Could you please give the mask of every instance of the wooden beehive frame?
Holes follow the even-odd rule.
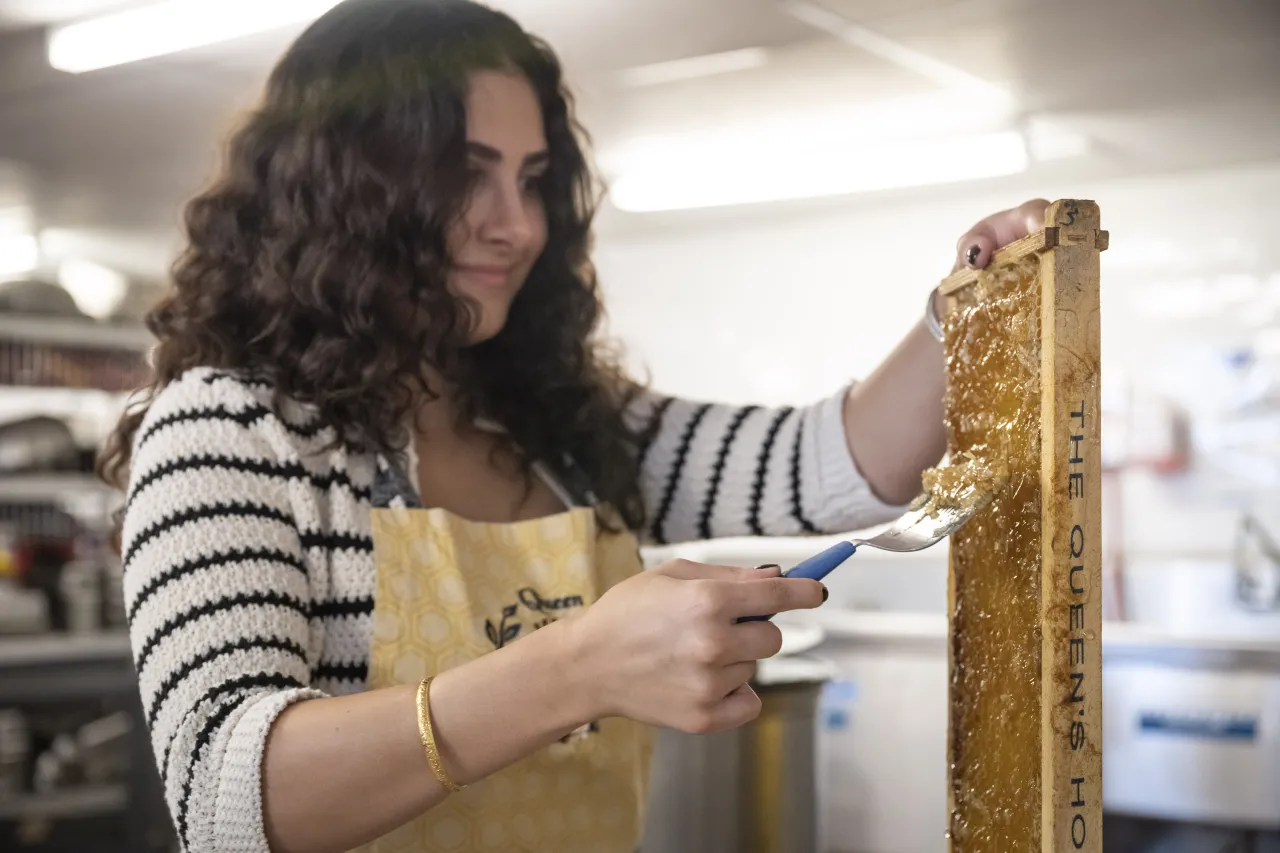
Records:
[[[1049,207],[1043,229],[996,252],[990,268],[1001,268],[1038,255],[1040,388],[1040,681],[1039,849],[1044,853],[1102,850],[1101,527],[1099,253],[1107,247],[1108,234],[1100,228],[1099,207],[1089,200],[1059,200]],[[941,291],[948,299],[948,312],[981,298],[978,272],[962,269],[943,281]],[[957,648],[956,569],[954,558],[950,569],[951,611],[951,649]],[[958,772],[954,750],[948,763],[949,804],[955,809],[953,780]],[[957,736],[954,686],[949,741]],[[951,850],[962,853],[966,847],[952,835]],[[1033,850],[1031,838],[1018,850]],[[990,563],[983,570],[998,570]]]

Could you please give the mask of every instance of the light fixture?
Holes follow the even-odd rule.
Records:
[[[1031,158],[1037,162],[1081,157],[1089,154],[1092,148],[1092,143],[1089,137],[1075,131],[1062,122],[1035,116],[1025,119],[1021,128],[1025,136]]]
[[[58,283],[71,295],[82,312],[96,319],[103,319],[110,316],[126,295],[128,287],[127,278],[117,271],[93,262],[77,259],[70,259],[60,263],[57,272]]]
[[[30,273],[37,268],[39,260],[39,245],[35,235],[23,233],[0,234],[0,278],[9,278]]]
[[[47,54],[51,67],[73,73],[79,73],[205,46],[312,20],[337,5],[338,0],[167,0],[54,28],[49,35]]]
[[[761,48],[746,48],[737,50],[633,67],[619,72],[618,79],[623,86],[630,88],[640,88],[754,69],[764,66],[768,61],[768,52]]]
[[[652,212],[703,208],[845,195],[855,193],[940,184],[1015,174],[1025,171],[1030,161],[1022,133],[1005,131],[965,136],[853,146],[836,145],[826,138],[806,143],[798,136],[789,147],[753,144],[751,137],[725,146],[653,149],[643,163],[639,158],[613,182],[610,197],[615,206],[626,212]]]
[[[756,110],[736,116],[717,117],[715,125],[699,129],[681,129],[675,132],[653,132],[639,135],[601,151],[597,161],[611,175],[621,174],[659,159],[699,157],[717,161],[727,152],[750,150],[752,157],[770,157],[815,144],[834,149],[854,149],[898,140],[985,133],[1009,128],[1013,115],[1007,105],[990,101],[968,102],[944,92],[839,107],[826,105],[819,109]]]

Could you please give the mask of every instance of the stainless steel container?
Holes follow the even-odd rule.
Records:
[[[71,430],[62,419],[43,416],[34,416],[0,424],[0,473],[55,470],[73,467],[78,460],[78,448]]]
[[[1246,515],[1241,521],[1237,531],[1234,560],[1236,573],[1237,597],[1242,606],[1252,611],[1269,611],[1280,610],[1280,547],[1257,518]]]
[[[64,601],[67,631],[74,634],[90,634],[100,630],[102,610],[102,569],[94,563],[84,559],[64,564],[59,577],[59,591]]]
[[[27,764],[30,750],[30,738],[24,714],[17,709],[3,708],[0,712],[0,795],[7,797],[22,793],[26,785]]]
[[[649,807],[642,849],[645,853],[817,853],[816,729],[819,700],[825,679],[803,674],[755,686],[764,706],[756,721],[736,730],[703,737],[664,729],[657,732]]]

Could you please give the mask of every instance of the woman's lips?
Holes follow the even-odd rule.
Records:
[[[509,283],[511,271],[510,267],[491,265],[457,265],[456,270],[461,277],[482,286],[495,288],[504,287]]]

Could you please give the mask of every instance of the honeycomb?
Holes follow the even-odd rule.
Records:
[[[1042,803],[1041,778],[1041,393],[1039,256],[1035,254],[980,273],[976,284],[959,293],[959,304],[945,319],[945,346],[948,383],[945,403],[950,464],[927,474],[926,485],[937,502],[970,500],[977,489],[1003,485],[989,504],[952,538],[951,679],[949,834],[954,853],[1008,853],[1040,849]]]
[[[912,509],[922,509],[935,519],[943,509],[971,510],[980,506],[985,495],[996,495],[1008,480],[1008,469],[1003,458],[995,458],[968,452],[959,452],[952,456],[948,456],[947,464],[925,471],[922,477],[923,491],[922,498]]]

